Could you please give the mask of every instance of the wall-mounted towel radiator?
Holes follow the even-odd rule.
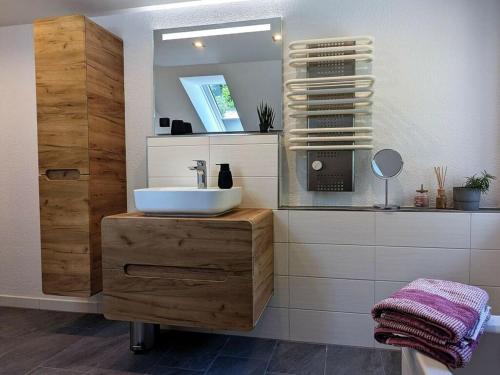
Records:
[[[369,71],[372,59],[373,39],[367,36],[354,37],[332,38],[296,41],[289,44],[289,65],[297,69],[297,74],[303,77],[286,81],[288,106],[290,110],[290,117],[304,122],[305,128],[297,128],[289,130],[289,151],[307,151],[308,175],[308,191],[354,191],[354,150],[372,150],[371,106],[375,77],[370,74],[358,74],[365,70]]]

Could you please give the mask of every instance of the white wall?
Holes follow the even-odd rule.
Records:
[[[500,3],[496,0],[473,2],[466,0],[386,0],[382,1],[362,0],[353,1],[343,0],[320,1],[292,0],[254,0],[216,6],[202,6],[185,10],[167,11],[95,18],[97,22],[117,33],[125,39],[127,120],[127,130],[134,135],[151,133],[150,120],[153,106],[151,72],[153,62],[152,29],[236,21],[247,19],[283,16],[284,45],[293,40],[318,37],[369,34],[375,37],[375,59],[372,72],[377,76],[373,112],[374,140],[375,150],[389,146],[400,151],[405,161],[405,170],[392,185],[392,195],[399,204],[411,204],[415,191],[423,183],[436,189],[432,166],[440,164],[448,165],[448,188],[462,183],[464,177],[485,169],[500,177],[500,24],[496,21],[500,15]],[[288,152],[284,160],[284,196],[289,196],[289,204],[303,204],[370,205],[383,199],[383,184],[373,177],[368,161],[370,152],[356,152],[356,193],[310,193],[305,190],[305,162],[303,154]],[[145,179],[136,168],[144,169],[144,145],[140,137],[127,145],[133,149],[128,170],[135,171],[131,185],[144,184]],[[500,181],[483,200],[483,206],[500,206]],[[296,72],[285,64],[284,79],[294,78]],[[296,127],[296,122],[285,120],[285,128]]]
[[[179,79],[181,77],[187,77],[207,75],[223,75],[234,99],[240,119],[245,131],[259,131],[259,121],[256,108],[262,100],[277,110],[275,123],[282,127],[281,105],[282,62],[274,60],[260,61],[233,63],[167,67],[155,66],[154,71],[155,101],[155,108],[160,117],[168,117],[172,119],[180,119],[192,123],[194,133],[205,133],[206,130],[201,121]]]
[[[129,207],[133,209],[132,190],[146,185],[146,136],[152,135],[152,119],[154,111],[153,84],[153,29],[225,22],[267,17],[283,16],[285,42],[298,39],[331,36],[370,34],[376,38],[373,71],[378,77],[373,116],[376,148],[392,147],[401,151],[406,162],[404,172],[393,185],[392,192],[399,203],[409,204],[416,188],[422,183],[428,185],[434,182],[431,165],[448,164],[449,187],[466,176],[483,169],[500,176],[500,26],[500,3],[496,0],[471,1],[467,0],[356,0],[253,0],[222,5],[201,5],[184,9],[99,17],[94,20],[124,38],[125,51],[125,79]],[[36,133],[32,39],[30,26],[0,28],[0,188],[0,294],[41,296],[39,252]],[[370,155],[357,153],[357,193],[313,197],[303,189],[303,177],[297,178],[296,165],[298,161],[300,176],[304,166],[301,158],[289,153],[285,160],[291,203],[326,203],[368,205],[382,198],[382,185],[372,177],[367,161]],[[500,206],[500,181],[482,203],[487,206]],[[294,76],[294,71],[285,66],[285,80]],[[285,127],[294,127],[295,123],[287,121]]]
[[[0,126],[1,130],[0,143],[0,294],[41,294],[40,244],[38,205],[38,188],[37,141],[36,120],[35,77],[32,47],[32,37],[31,26],[0,27]]]

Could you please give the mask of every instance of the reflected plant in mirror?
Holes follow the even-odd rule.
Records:
[[[154,66],[155,110],[154,127],[155,135],[174,134],[189,134],[184,132],[172,131],[170,127],[161,126],[160,118],[169,118],[177,124],[189,122],[193,134],[208,133],[267,132],[271,128],[277,130],[282,129],[282,34],[280,18],[274,18],[232,23],[175,29],[154,30]]]
[[[259,119],[259,124],[260,132],[262,133],[266,133],[271,129],[273,128],[273,125],[275,117],[275,113],[274,109],[270,107],[267,103],[261,102],[257,108],[257,111]]]

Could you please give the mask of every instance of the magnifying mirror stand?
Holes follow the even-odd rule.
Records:
[[[375,208],[383,210],[396,210],[400,209],[400,206],[398,205],[389,205],[388,202],[388,183],[389,179],[385,179],[385,204],[380,204],[374,205],[374,209]]]

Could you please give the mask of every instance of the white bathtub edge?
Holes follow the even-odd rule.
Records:
[[[453,375],[446,366],[439,362],[413,349],[403,348],[402,351],[402,375]],[[485,332],[500,334],[500,316],[496,315],[492,315],[485,327]]]

